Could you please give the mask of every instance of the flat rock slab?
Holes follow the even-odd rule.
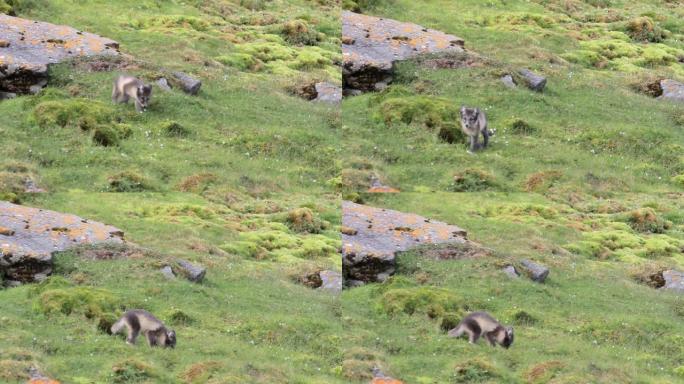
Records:
[[[123,232],[117,228],[97,222],[90,221],[74,215],[23,206],[0,201],[0,222],[4,230],[0,234],[0,275],[8,284],[39,281],[52,273],[52,262],[54,253],[66,250],[76,245],[93,244],[108,242],[123,243]]]
[[[662,276],[665,281],[665,285],[661,288],[663,289],[675,291],[679,293],[684,293],[684,272],[679,271],[675,270],[667,270],[662,273]]]
[[[0,91],[23,94],[30,93],[33,86],[33,91],[47,83],[47,69],[48,65],[61,62],[69,58],[105,55],[118,55],[119,44],[115,41],[93,34],[85,32],[66,26],[36,21],[0,14],[0,36],[5,43],[0,48]]]
[[[680,82],[673,80],[669,79],[665,79],[660,81],[660,89],[662,90],[662,94],[657,98],[662,99],[671,100],[680,102],[684,102],[684,84]]]
[[[433,221],[419,215],[372,207],[351,202],[345,200],[342,205],[343,215],[342,224],[347,230],[342,233],[343,273],[346,285],[353,286],[368,282],[381,282],[394,273],[396,266],[396,254],[421,245],[453,243],[467,244],[466,231],[456,226],[437,221]]]
[[[381,18],[344,11],[342,15],[343,88],[345,89],[371,91],[386,86],[391,80],[394,62],[410,59],[423,54],[464,52],[464,40],[458,37],[435,30],[428,29],[416,24]]]

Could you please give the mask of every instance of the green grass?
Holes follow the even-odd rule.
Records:
[[[347,98],[340,108],[307,102],[292,93],[320,79],[340,83],[340,2],[323,0],[91,1],[0,0],[0,12],[12,7],[20,16],[66,24],[118,40],[122,51],[136,58],[113,72],[129,72],[150,82],[170,70],[184,70],[204,81],[197,97],[155,88],[149,111],[137,115],[132,105],[111,105],[112,72],[88,72],[88,63],[76,62],[51,67],[51,86],[38,95],[0,102],[0,199],[71,213],[120,227],[132,245],[127,258],[95,261],[82,258],[83,249],[57,254],[55,276],[45,284],[0,290],[0,382],[24,383],[30,366],[66,383],[366,383],[374,366],[408,383],[667,383],[681,381],[684,370],[682,343],[684,303],[679,296],[648,287],[652,272],[684,267],[684,156],[683,106],[655,100],[637,91],[661,76],[682,79],[682,10],[672,2],[604,0],[465,1],[345,0],[343,6],[439,29],[465,38],[467,48],[487,57],[487,65],[459,70],[427,70],[415,62],[399,64],[394,84],[383,93]],[[338,297],[297,284],[313,269],[340,269],[340,194],[372,205],[416,213],[465,228],[472,239],[494,250],[494,257],[474,260],[430,261],[408,252],[399,257],[397,275],[385,283],[346,290]],[[127,308],[147,308],[179,333],[176,350],[150,349],[142,342],[134,348],[102,331]],[[444,332],[470,310],[485,310],[516,329],[516,341],[509,351],[447,338]],[[489,149],[471,156],[459,131],[458,108],[463,104],[485,108],[496,134]],[[502,86],[499,75],[526,66],[550,78],[544,94]],[[499,269],[526,257],[552,268],[546,284],[508,279]],[[158,268],[180,257],[208,268],[204,283],[164,279]],[[405,193],[389,195],[361,194],[372,173]],[[26,177],[49,191],[35,196],[22,193]]]
[[[339,198],[324,182],[337,174],[339,110],[322,104],[310,103],[291,94],[289,90],[315,80],[341,81],[333,61],[339,61],[339,28],[332,8],[303,1],[239,3],[219,1],[103,1],[84,3],[65,1],[19,1],[15,7],[20,16],[69,25],[115,39],[134,60],[115,72],[89,72],[85,61],[50,67],[51,86],[40,94],[2,102],[0,196],[29,205],[73,213],[122,228],[128,241],[149,251],[132,258],[89,262],[71,253],[57,255],[57,275],[65,278],[67,287],[53,287],[38,295],[28,286],[0,291],[3,324],[0,328],[0,382],[26,382],[27,367],[34,366],[65,383],[125,382],[320,383],[345,382],[338,373],[343,351],[339,301],[334,295],[311,290],[295,282],[308,269],[339,269]],[[175,90],[167,94],[155,86],[151,106],[145,114],[136,114],[132,105],[111,105],[111,84],[116,72],[129,72],[151,82],[169,70],[183,70],[203,80],[202,90],[196,98]],[[143,341],[133,348],[101,331],[127,308],[146,308],[178,331],[178,349],[150,350]],[[203,284],[164,280],[158,268],[178,256],[208,267]],[[224,64],[218,57],[242,53],[255,65],[242,68]],[[28,176],[50,192],[35,196],[23,194],[20,187]],[[296,22],[308,27],[303,36],[300,29],[285,31],[285,26]]]
[[[467,47],[486,58],[485,65],[463,69],[428,70],[417,62],[399,63],[394,84],[380,94],[347,98],[343,103],[343,142],[346,149],[339,185],[346,197],[391,209],[417,213],[464,227],[473,239],[495,250],[496,257],[469,261],[430,261],[408,252],[398,258],[398,274],[387,283],[345,291],[341,300],[353,343],[368,356],[376,356],[394,376],[412,383],[480,382],[493,383],[665,383],[681,381],[682,364],[680,344],[682,297],[643,286],[654,272],[683,267],[681,186],[684,134],[680,121],[682,105],[655,100],[637,91],[660,77],[681,78],[680,52],[678,7],[664,7],[643,1],[444,1],[414,2],[399,0],[372,2],[364,7],[373,15],[409,21],[464,37]],[[445,332],[465,311],[484,310],[516,328],[516,342],[509,351],[447,338]],[[464,139],[446,140],[443,131],[459,127],[456,112],[460,105],[483,107],[497,132],[489,149],[470,156]],[[550,266],[550,279],[543,285],[507,278],[499,269],[524,257]],[[526,66],[548,77],[547,89],[541,95],[523,88],[508,90],[498,78]],[[646,14],[674,34],[628,36],[628,21]],[[405,193],[388,196],[359,194],[372,171]],[[450,307],[445,308],[445,297],[454,296]],[[350,367],[363,362],[346,360]]]
[[[450,261],[425,260],[410,252],[398,256],[398,274],[386,283],[366,286],[345,291],[342,296],[343,314],[351,342],[367,354],[380,356],[393,375],[411,383],[482,382],[492,383],[581,382],[612,383],[668,383],[680,380],[676,371],[682,364],[682,298],[678,295],[654,290],[633,280],[634,271],[653,260],[647,257],[634,257],[628,261],[598,259],[564,251],[564,243],[593,232],[590,228],[578,229],[576,221],[604,220],[608,215],[558,204],[535,194],[480,193],[405,193],[389,196],[367,196],[369,203],[382,207],[413,212],[459,225],[469,231],[469,238],[494,249],[497,256],[485,259]],[[487,310],[504,323],[514,325],[516,338],[511,349],[492,349],[483,342],[473,347],[464,339],[450,339],[442,327],[465,312]],[[552,270],[546,283],[538,284],[524,278],[512,280],[499,270],[504,266],[522,257],[540,261]],[[618,197],[627,204],[647,204],[652,196],[628,194]],[[662,197],[659,201],[663,209],[682,210],[681,200]],[[658,262],[682,267],[680,250],[675,256],[658,256]],[[673,239],[684,240],[681,223],[665,233]],[[534,214],[530,207],[543,207],[554,212]],[[627,227],[624,232],[639,237]]]
[[[655,100],[635,91],[635,82],[643,86],[659,76],[681,79],[680,64],[648,65],[629,70],[618,66],[587,67],[562,59],[567,54],[576,54],[584,44],[599,44],[603,35],[579,37],[575,34],[594,24],[582,17],[595,13],[616,13],[626,20],[651,11],[662,24],[678,31],[671,16],[682,11],[677,7],[660,8],[647,2],[612,1],[608,9],[595,7],[584,1],[446,1],[414,2],[398,0],[379,2],[369,13],[411,21],[465,38],[467,48],[489,59],[486,65],[463,69],[430,70],[410,62],[398,66],[394,84],[381,97],[369,94],[346,99],[343,104],[344,169],[351,169],[354,157],[363,156],[393,186],[407,192],[428,190],[441,191],[452,190],[453,176],[465,168],[479,169],[492,174],[497,182],[495,190],[524,191],[527,177],[541,171],[560,171],[562,176],[555,186],[590,193],[609,191],[667,192],[681,189],[672,178],[684,172],[683,154],[684,130],[676,118],[682,113],[682,105]],[[461,105],[476,106],[486,110],[491,128],[497,129],[490,148],[474,156],[465,152],[465,140],[444,141],[443,130],[459,130],[457,111]],[[547,90],[539,95],[522,87],[509,91],[498,78],[503,74],[524,66],[548,76]],[[629,40],[621,43],[632,49],[649,52],[656,48],[655,44]],[[674,49],[681,44],[675,36],[662,41],[662,46]],[[598,23],[601,31],[620,28],[616,23]],[[564,6],[574,10],[567,15]]]

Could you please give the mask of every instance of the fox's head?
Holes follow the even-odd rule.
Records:
[[[460,110],[462,124],[463,123],[466,129],[473,129],[477,127],[477,123],[479,115],[479,110],[476,108],[470,108],[462,106]]]

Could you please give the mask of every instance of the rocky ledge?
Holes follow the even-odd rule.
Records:
[[[436,53],[464,53],[464,40],[458,37],[438,31],[425,28],[420,25],[364,15],[346,11],[342,15],[343,87],[346,93],[379,90],[385,87],[392,79],[394,62],[410,59],[420,55]]]
[[[46,277],[52,272],[53,256],[56,252],[64,251],[76,245],[93,244],[107,242],[123,243],[123,232],[117,228],[97,222],[90,221],[74,215],[23,206],[0,201],[0,276],[6,285],[17,285],[21,283],[40,281]]]
[[[36,93],[47,84],[47,71],[48,65],[61,62],[69,58],[105,55],[118,55],[119,44],[115,41],[103,37],[66,26],[36,21],[0,14],[0,92],[7,94],[19,94]]]
[[[441,244],[453,244],[462,246],[470,243],[466,238],[466,231],[456,226],[433,220],[414,214],[372,207],[345,201],[342,206],[343,214],[342,248],[344,281],[346,286],[354,286],[369,282],[382,282],[395,272],[397,254],[422,245]]]

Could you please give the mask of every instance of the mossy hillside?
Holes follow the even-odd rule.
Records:
[[[593,200],[573,206],[558,203],[536,194],[479,192],[474,193],[406,193],[389,196],[367,195],[364,199],[376,206],[413,212],[439,220],[458,223],[469,232],[469,238],[496,250],[496,257],[470,260],[433,261],[411,252],[399,255],[397,274],[386,282],[345,291],[341,299],[348,329],[366,329],[351,335],[353,344],[381,360],[392,375],[414,383],[453,382],[520,383],[553,381],[561,383],[610,381],[619,383],[648,382],[666,383],[678,380],[681,326],[681,299],[678,295],[656,290],[634,279],[632,259],[599,259],[566,250],[566,242],[580,240],[592,229],[576,229],[575,220],[606,221],[593,227],[621,225],[622,231],[638,238],[647,234],[635,231],[627,224],[619,221],[638,206],[655,209],[661,217],[672,217],[682,210],[677,197],[630,194],[614,196],[623,206],[619,213],[604,208],[615,204]],[[446,332],[454,323],[449,316],[434,316],[434,309],[445,304],[450,302],[458,320],[464,311],[485,310],[495,315],[501,322],[515,326],[516,340],[511,349],[491,348],[484,343],[472,346],[464,339],[457,340],[446,337]],[[523,257],[533,259],[550,267],[551,272],[545,284],[534,283],[525,278],[510,279],[500,269]],[[655,257],[660,265],[679,266],[682,250],[673,255]],[[679,221],[664,233],[673,240],[683,239]],[[350,376],[356,372],[350,363],[347,367]],[[644,265],[654,259],[642,258]],[[533,210],[540,213],[535,220]]]
[[[307,270],[339,269],[339,199],[324,182],[337,174],[339,112],[329,106],[311,103],[289,94],[288,87],[303,80],[340,80],[332,63],[338,59],[337,27],[329,6],[303,2],[113,2],[23,1],[15,10],[20,16],[70,25],[115,39],[132,59],[78,61],[50,67],[50,86],[39,94],[1,102],[4,161],[0,165],[0,196],[30,205],[72,213],[120,227],[128,240],[146,252],[106,251],[117,257],[96,261],[75,251],[56,256],[55,280],[39,294],[29,286],[1,291],[3,310],[0,382],[26,382],[30,365],[63,382],[276,382],[345,382],[339,372],[343,351],[337,298],[299,285],[292,279]],[[117,72],[139,75],[148,83],[168,74],[179,69],[203,80],[201,92],[193,98],[177,89],[166,93],[155,86],[149,111],[138,115],[132,105],[111,104],[111,83]],[[179,332],[177,350],[148,349],[143,340],[134,349],[104,331],[129,308],[146,308]],[[217,57],[243,51],[258,64],[262,50],[248,50],[262,43],[287,52],[285,59],[263,58],[282,74],[263,67],[241,70],[219,63]],[[204,283],[195,285],[181,277],[167,281],[158,270],[180,257],[208,268]],[[23,192],[27,178],[49,192],[38,196]],[[285,39],[284,24],[303,19],[308,32],[295,28]],[[234,246],[254,247],[263,258],[234,251]],[[110,73],[91,69],[113,67]]]
[[[201,197],[178,193],[110,193],[70,193],[52,195],[30,203],[70,212],[108,222],[125,229],[128,241],[145,245],[145,251],[128,253],[128,257],[105,260],[90,260],[77,251],[57,255],[56,275],[43,284],[1,291],[7,306],[4,345],[36,353],[25,364],[38,366],[55,377],[74,382],[87,379],[114,382],[131,373],[119,366],[128,358],[126,365],[147,367],[143,371],[164,382],[188,382],[183,377],[193,366],[219,360],[222,364],[212,367],[207,377],[229,377],[234,383],[264,380],[343,382],[335,371],[343,352],[337,298],[327,293],[313,291],[292,281],[291,276],[311,267],[321,269],[339,268],[339,238],[335,229],[340,221],[336,196],[309,198],[286,196],[275,197],[268,205],[246,196],[232,208],[208,203]],[[179,343],[177,350],[150,350],[143,343],[132,349],[120,338],[107,335],[105,331],[123,310],[144,307],[178,331]],[[273,258],[256,260],[225,249],[224,245],[238,243],[237,238],[250,243],[249,233],[263,233],[264,228],[293,244],[291,249],[281,248]],[[209,268],[203,284],[190,283],[181,277],[167,281],[158,270],[178,257],[185,258]],[[330,223],[331,228],[316,234],[291,230],[285,223],[288,212],[304,209],[312,210],[317,218]],[[310,254],[301,254],[309,242],[315,243]],[[18,367],[16,372],[18,381],[22,374]]]
[[[96,17],[86,17],[74,26],[95,31],[125,44],[124,50],[152,62],[167,62],[170,51],[179,65],[204,72],[227,71],[235,75],[241,71],[292,76],[306,74],[322,80],[340,81],[340,71],[333,65],[341,60],[339,41],[340,29],[334,3],[313,4],[307,1],[259,1],[258,9],[253,9],[253,4],[228,1],[198,1],[162,3],[148,0],[142,2],[126,1],[114,4],[104,1],[92,3],[103,14],[111,15],[107,19]],[[66,2],[52,2],[44,7],[31,7],[23,13],[34,18],[47,18],[56,23],[75,24],[73,20],[58,13],[82,9],[77,5]],[[223,74],[217,74],[215,78],[221,78]]]
[[[682,144],[684,137],[676,118],[681,107],[675,103],[656,100],[636,90],[635,84],[644,86],[659,78],[677,77],[679,43],[676,38],[668,37],[658,43],[638,41],[628,35],[627,22],[646,13],[657,24],[676,30],[672,16],[678,10],[669,6],[661,9],[647,2],[613,2],[603,7],[581,1],[565,2],[544,1],[534,2],[515,1],[504,4],[470,1],[455,3],[440,1],[426,6],[400,1],[391,3],[380,2],[368,12],[378,16],[402,19],[402,10],[409,10],[414,22],[460,36],[466,40],[467,48],[483,56],[482,62],[470,68],[433,70],[422,67],[420,61],[398,64],[394,84],[379,95],[365,95],[345,99],[342,108],[345,117],[343,135],[348,157],[366,156],[384,175],[387,183],[404,191],[453,190],[452,177],[465,168],[476,168],[493,176],[501,190],[527,190],[526,179],[539,172],[564,172],[553,184],[590,192],[597,189],[592,176],[603,180],[599,189],[618,191],[662,191],[680,190],[676,177],[682,174]],[[472,156],[465,152],[466,144],[459,139],[450,144],[429,127],[435,121],[433,108],[448,108],[457,112],[461,105],[481,107],[487,114],[491,127],[497,130],[489,149]],[[500,76],[525,67],[544,74],[549,79],[546,91],[540,94],[527,90],[523,85],[511,91],[501,83]],[[568,26],[579,25],[576,32],[588,30],[579,14],[596,12],[622,15],[607,32],[578,40]],[[598,60],[612,56],[608,66],[588,67],[572,63],[561,56],[584,50],[594,52]],[[448,124],[459,130],[458,113],[440,116],[437,125]],[[432,108],[417,108],[427,102]]]

